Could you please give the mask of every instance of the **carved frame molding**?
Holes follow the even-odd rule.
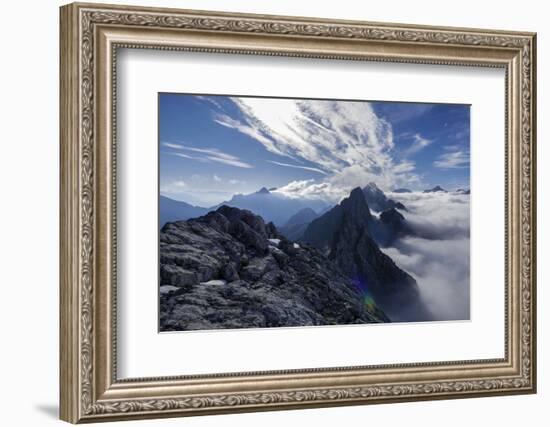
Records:
[[[535,392],[536,385],[535,295],[535,199],[535,34],[314,19],[85,4],[73,4],[61,7],[61,297],[61,419],[74,422],[292,408]],[[358,367],[166,378],[119,381],[116,376],[116,288],[111,281],[116,283],[116,186],[114,180],[117,153],[113,150],[116,128],[116,50],[121,47],[253,54],[458,65],[505,67],[507,74],[507,113],[506,240],[507,244],[506,299],[506,357],[501,360],[467,361],[371,367]]]

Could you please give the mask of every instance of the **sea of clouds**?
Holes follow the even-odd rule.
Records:
[[[450,193],[416,193],[388,193],[388,196],[405,204],[409,212],[405,213],[406,219],[410,222],[417,234],[413,237],[407,237],[400,240],[393,247],[383,249],[399,266],[413,276],[417,281],[421,291],[422,298],[436,320],[470,320],[470,196]]]

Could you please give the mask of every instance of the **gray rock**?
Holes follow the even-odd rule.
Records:
[[[239,275],[236,268],[235,268],[234,264],[230,263],[228,263],[222,266],[221,275],[222,278],[230,282],[232,282],[239,279]]]
[[[278,265],[273,257],[271,255],[261,258],[256,257],[251,260],[248,265],[241,270],[240,276],[245,280],[251,282],[255,282],[259,280],[265,273],[274,269],[278,269]]]
[[[366,305],[361,294],[353,282],[344,275],[335,264],[313,247],[296,245],[281,235],[272,223],[265,224],[262,218],[250,212],[224,206],[202,217],[168,224],[163,227],[160,238],[161,282],[168,280],[184,283],[190,276],[186,272],[192,272],[195,278],[194,285],[160,295],[160,323],[162,331],[206,329],[270,327],[388,322],[388,317],[375,305]],[[222,286],[207,286],[204,282],[217,283],[222,280],[228,283]],[[185,280],[176,278],[179,272],[184,272]],[[270,244],[268,239],[278,239],[278,245]]]
[[[161,285],[166,285],[178,287],[190,287],[198,283],[199,281],[195,272],[183,268],[177,265],[165,264],[161,264],[160,271]]]

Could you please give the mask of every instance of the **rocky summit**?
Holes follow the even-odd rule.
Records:
[[[379,305],[393,321],[413,321],[430,320],[431,317],[421,300],[418,286],[414,278],[398,267],[390,257],[381,251],[372,234],[372,229],[377,229],[380,224],[371,214],[365,195],[361,188],[356,188],[341,203],[325,214],[312,222],[305,231],[303,240],[323,251],[332,262],[363,291],[373,296]],[[388,223],[399,222],[404,218],[394,209],[383,215]]]
[[[373,182],[371,182],[362,189],[365,195],[369,208],[374,211],[379,212],[390,209],[395,208],[400,209],[406,211],[406,207],[401,203],[387,197],[385,193]]]
[[[304,244],[292,242],[279,233],[275,226],[249,211],[221,205],[217,210],[195,219],[167,223],[160,232],[160,331],[174,331],[206,329],[276,327],[386,322],[391,321],[372,299],[367,298],[356,282],[347,277],[339,266],[316,249]]]

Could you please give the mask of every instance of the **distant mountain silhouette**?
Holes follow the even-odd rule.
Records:
[[[207,213],[208,209],[191,205],[185,202],[172,199],[161,195],[159,198],[159,228],[163,227],[165,223],[184,220],[201,216]]]
[[[438,185],[434,187],[433,188],[424,190],[423,192],[425,193],[429,193],[442,192],[446,193],[447,191]]]
[[[411,193],[413,192],[409,189],[405,188],[398,188],[393,190],[394,193]]]
[[[215,210],[220,206],[225,205],[249,210],[256,214],[261,216],[267,221],[272,221],[278,226],[282,226],[294,215],[305,208],[309,208],[315,211],[320,211],[326,208],[327,204],[325,201],[302,198],[291,198],[275,191],[271,191],[264,187],[258,191],[250,194],[240,194],[234,195],[231,199],[213,207],[209,210]]]

